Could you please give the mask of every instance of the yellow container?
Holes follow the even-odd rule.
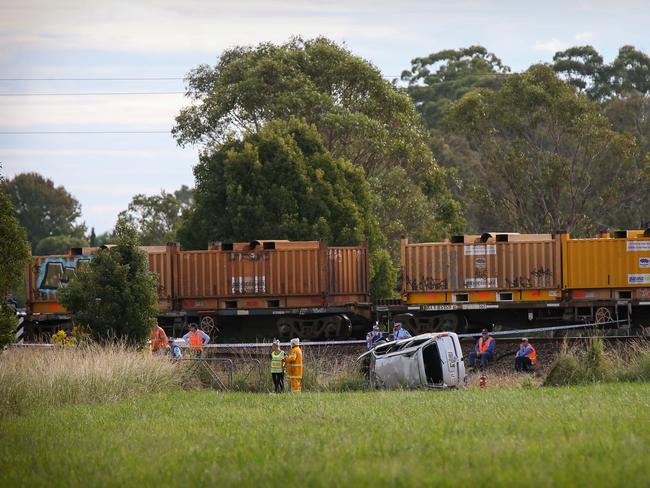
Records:
[[[649,287],[650,283],[650,238],[642,237],[642,233],[628,231],[628,236],[633,235],[638,237],[599,239],[570,239],[567,234],[563,239],[563,287],[572,289]]]

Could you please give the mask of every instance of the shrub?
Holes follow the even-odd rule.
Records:
[[[12,307],[0,304],[0,350],[6,345],[14,341],[18,322],[16,315],[16,310]]]

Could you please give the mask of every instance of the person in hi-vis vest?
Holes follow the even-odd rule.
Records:
[[[276,339],[272,342],[271,361],[271,372],[275,393],[281,393],[284,389],[284,360],[287,356],[285,352],[280,349],[280,341]]]
[[[301,392],[301,387],[303,372],[303,359],[302,352],[299,346],[300,342],[299,338],[293,338],[290,342],[292,348],[290,353],[284,360],[287,367],[287,375],[290,381],[291,389],[292,392],[297,393]]]

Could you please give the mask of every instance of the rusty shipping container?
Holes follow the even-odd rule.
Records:
[[[567,235],[562,240],[564,260],[564,286],[571,290],[571,296],[576,299],[603,298],[628,299],[650,297],[650,230],[620,231],[610,234],[603,234],[602,238],[572,239]]]
[[[247,243],[221,244],[202,251],[179,251],[173,255],[175,298],[180,301],[178,307],[185,310],[202,310],[297,307],[317,307],[368,301],[368,259],[366,246],[330,247],[324,242],[312,241],[299,242],[279,241],[254,241]]]
[[[409,243],[407,239],[401,241],[402,290],[408,303],[446,303],[458,301],[476,301],[481,302],[502,301],[555,300],[561,299],[561,253],[560,239],[545,235],[486,233],[481,236],[461,237],[452,238],[452,242],[430,243]]]
[[[68,312],[59,304],[57,293],[59,288],[69,282],[83,266],[87,266],[100,248],[83,247],[71,249],[69,253],[65,255],[34,256],[26,271],[26,287],[27,307],[32,314],[65,314]],[[156,273],[158,280],[158,307],[160,311],[169,311],[173,305],[172,294],[172,272],[171,268],[172,256],[178,250],[176,245],[168,246],[140,246],[148,254],[149,270]]]

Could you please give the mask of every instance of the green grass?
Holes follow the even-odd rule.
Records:
[[[419,391],[356,393],[306,393],[301,396],[191,391],[147,395],[110,404],[39,408],[24,416],[6,416],[0,420],[0,486],[294,486],[520,486],[644,486],[650,477],[650,385],[621,383],[559,388],[461,390],[441,392]]]

